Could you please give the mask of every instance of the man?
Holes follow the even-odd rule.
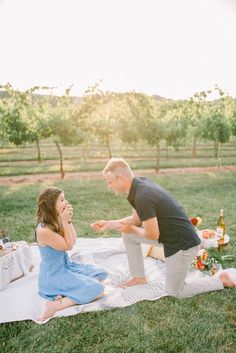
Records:
[[[91,224],[92,229],[96,231],[103,232],[109,230],[121,230],[126,249],[130,271],[132,278],[121,286],[130,286],[147,283],[144,270],[144,263],[141,248],[142,243],[154,244],[163,243],[166,262],[166,277],[165,282],[166,292],[170,295],[181,298],[191,296],[199,293],[223,289],[224,287],[232,287],[236,286],[236,282],[231,279],[227,273],[223,271],[219,277],[210,277],[200,278],[193,282],[185,283],[188,270],[199,249],[200,240],[187,216],[182,208],[172,196],[164,189],[159,185],[148,179],[143,177],[139,178],[135,177],[126,161],[118,158],[112,158],[107,164],[103,171],[105,177],[109,188],[116,193],[128,193],[127,199],[133,208],[131,216],[117,220],[101,220]]]

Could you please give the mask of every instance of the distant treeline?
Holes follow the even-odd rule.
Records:
[[[213,91],[219,95],[217,99],[209,100],[212,91],[204,91],[197,93],[188,100],[171,100],[162,98],[158,96],[149,96],[143,93],[131,92],[120,93],[112,92],[102,92],[97,85],[87,90],[83,97],[70,97],[70,87],[66,90],[63,96],[56,96],[48,93],[48,87],[34,87],[23,92],[13,88],[10,84],[0,86],[0,138],[16,145],[21,145],[27,143],[36,143],[38,152],[38,160],[41,161],[40,143],[43,139],[51,137],[56,145],[59,154],[61,174],[64,178],[63,157],[61,145],[77,145],[86,146],[92,142],[99,143],[106,146],[108,158],[112,156],[112,144],[118,140],[130,144],[144,142],[156,149],[156,170],[159,171],[160,153],[161,155],[160,143],[165,143],[167,152],[170,145],[176,148],[183,145],[188,141],[192,140],[192,158],[196,157],[197,141],[210,141],[214,142],[215,156],[219,161],[221,144],[228,142],[232,136],[236,136],[236,100],[216,86]],[[36,94],[44,89],[45,95]]]

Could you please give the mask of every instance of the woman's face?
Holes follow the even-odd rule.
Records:
[[[61,195],[60,193],[56,202],[56,210],[59,214],[65,207],[67,203],[68,204],[67,200],[65,198],[64,193],[61,193]]]

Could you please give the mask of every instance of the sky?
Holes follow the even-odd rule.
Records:
[[[0,0],[0,84],[11,83],[13,87],[22,90],[38,85],[57,87],[54,92],[61,95],[69,85],[73,85],[71,94],[82,96],[88,87],[99,81],[101,89],[121,92],[133,90],[150,94],[156,94],[166,98],[181,99],[188,98],[196,92],[213,88],[215,84],[236,98],[236,0]]]

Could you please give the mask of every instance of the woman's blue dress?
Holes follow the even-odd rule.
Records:
[[[39,246],[42,262],[41,260],[38,282],[40,296],[46,299],[54,300],[58,294],[66,297],[79,304],[84,304],[93,301],[97,296],[103,292],[104,286],[99,281],[103,280],[108,276],[107,272],[93,265],[87,264],[80,264],[70,261],[68,255],[65,251],[60,251],[48,246]]]

